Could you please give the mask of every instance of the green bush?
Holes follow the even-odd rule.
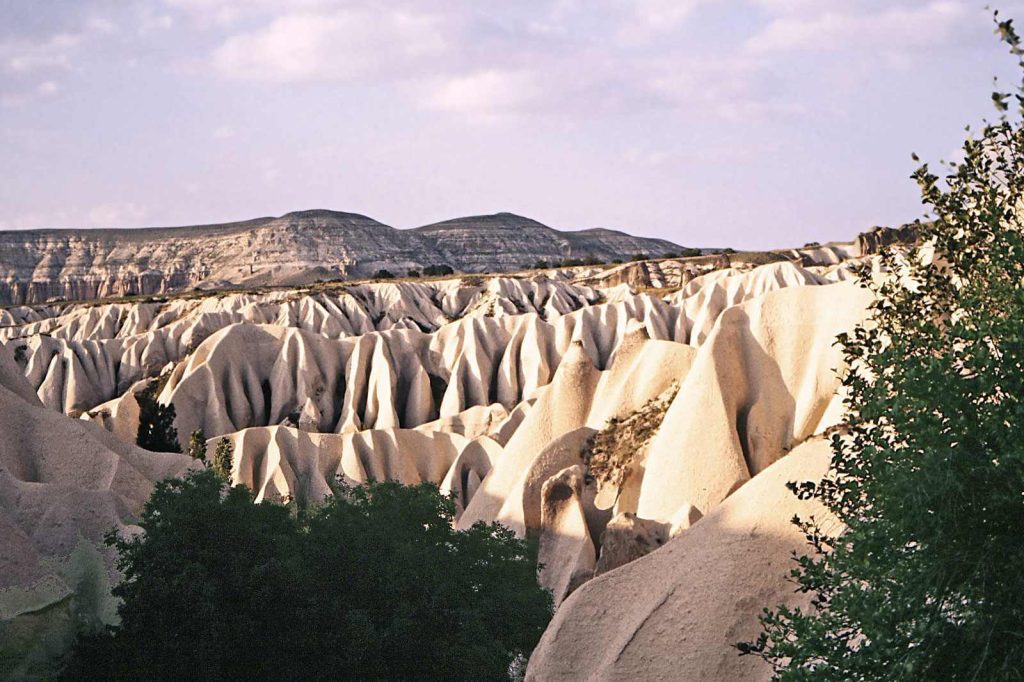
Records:
[[[218,442],[212,463],[212,468],[215,474],[221,478],[224,482],[230,482],[233,471],[233,445],[230,439],[226,437],[222,437]]]
[[[100,634],[82,636],[68,660],[64,676],[71,679],[506,679],[514,664],[522,665],[541,635],[551,615],[551,596],[537,585],[534,549],[503,526],[478,524],[463,532],[452,529],[454,502],[429,484],[409,487],[389,482],[339,490],[321,506],[301,512],[275,503],[254,503],[251,491],[240,485],[229,489],[213,471],[206,469],[158,484],[139,521],[145,533],[128,537],[109,535],[106,542],[117,549],[124,580],[112,592],[122,600],[119,624]]]
[[[157,397],[164,384],[164,380],[153,380],[141,391],[137,392],[135,396],[140,408],[139,426],[137,433],[137,444],[145,449],[157,452],[181,452],[181,446],[178,440],[177,430],[174,424],[176,412],[173,404],[163,405],[158,402]]]
[[[454,274],[453,268],[448,265],[433,265],[423,268],[423,276],[445,276]]]
[[[380,269],[373,275],[373,279],[393,279],[396,277],[395,274],[386,269]]]
[[[778,608],[763,615],[764,632],[756,642],[739,645],[742,651],[759,655],[773,664],[780,680],[1019,680],[1024,670],[1024,534],[1024,230],[1020,210],[1024,197],[1024,126],[1005,115],[964,143],[964,162],[949,165],[944,179],[924,165],[914,174],[935,221],[917,224],[923,244],[903,258],[889,249],[881,256],[891,272],[903,275],[875,283],[866,273],[862,281],[878,295],[871,309],[872,323],[840,337],[850,368],[846,376],[849,437],[834,436],[832,466],[822,482],[791,484],[798,496],[820,500],[846,526],[842,535],[829,534],[812,519],[800,523],[814,552],[798,559],[799,590],[813,595],[813,610]],[[1024,54],[1013,25],[997,20],[998,31],[1019,59]],[[997,92],[993,99],[1004,112],[1009,95]]]
[[[205,435],[202,429],[197,429],[190,434],[188,453],[191,458],[204,462],[206,461],[207,448]]]

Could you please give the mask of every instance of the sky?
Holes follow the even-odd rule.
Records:
[[[902,224],[924,214],[912,173],[914,151],[925,161],[955,158],[968,126],[991,116],[992,77],[1013,81],[1015,63],[996,39],[984,1],[936,0],[224,0],[0,0],[0,229],[118,227],[216,223],[321,207],[365,214],[395,227],[408,228],[456,217],[510,210],[560,229],[614,228],[692,246],[781,247],[852,238],[870,226]],[[1002,2],[1003,15],[1024,17],[1024,0]]]

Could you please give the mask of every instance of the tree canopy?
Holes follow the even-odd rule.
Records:
[[[65,677],[76,679],[478,679],[508,679],[510,669],[524,662],[551,618],[551,596],[537,585],[534,548],[502,526],[478,524],[465,531],[453,530],[454,502],[431,485],[405,486],[390,482],[343,488],[319,506],[304,510],[271,502],[254,503],[251,491],[243,486],[230,487],[210,468],[158,483],[139,521],[144,533],[127,537],[110,534],[107,542],[117,549],[124,579],[112,592],[122,599],[119,625],[80,639],[67,666]]]
[[[942,178],[923,165],[914,174],[933,220],[919,224],[920,244],[908,253],[888,252],[881,258],[889,277],[861,277],[877,294],[869,323],[840,338],[850,368],[846,374],[848,434],[834,436],[832,468],[822,482],[791,485],[798,496],[819,499],[844,525],[840,536],[828,535],[814,519],[800,521],[815,552],[801,558],[794,574],[801,590],[812,595],[813,609],[777,608],[763,614],[764,632],[756,642],[739,645],[742,652],[760,655],[774,665],[777,679],[908,680],[932,679],[975,680],[1017,679],[1024,676],[1024,460],[1024,238],[1020,213],[1024,194],[1024,90],[1013,94],[997,93],[992,97],[1003,114],[965,142],[962,162],[949,163]],[[1024,67],[1020,42],[1011,22],[996,15],[997,31]],[[1008,101],[1021,105],[1011,119]]]

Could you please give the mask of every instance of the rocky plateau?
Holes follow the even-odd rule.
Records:
[[[359,214],[323,210],[310,210],[234,223],[185,227],[132,229],[53,229],[0,231],[0,304],[24,304],[157,294],[201,288],[208,289],[238,286],[307,284],[320,280],[367,278],[384,268],[397,275],[431,266],[446,265],[461,273],[498,272],[520,269],[538,261],[557,262],[570,258],[627,259],[635,254],[658,255],[681,252],[682,247],[664,240],[635,237],[615,230],[597,229],[569,232],[556,230],[530,219],[508,213],[463,218],[407,230],[398,230]]]

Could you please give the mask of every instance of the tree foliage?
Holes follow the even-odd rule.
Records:
[[[230,482],[233,470],[233,455],[234,448],[231,440],[226,437],[222,437],[218,442],[211,465],[214,473],[226,482]]]
[[[816,553],[800,558],[795,574],[801,591],[811,594],[814,609],[780,608],[765,612],[760,640],[739,645],[742,652],[759,654],[775,666],[777,679],[909,680],[930,679],[975,680],[1017,679],[1024,676],[1024,469],[1024,241],[1020,212],[1024,197],[1024,133],[1019,116],[1004,115],[963,144],[964,162],[948,164],[942,179],[923,164],[914,175],[935,220],[919,224],[921,245],[904,257],[889,251],[882,258],[893,277],[862,280],[877,294],[869,323],[840,338],[850,369],[843,380],[848,392],[849,434],[834,437],[832,467],[822,482],[791,485],[799,497],[819,499],[846,527],[842,535],[830,537],[814,519],[800,523]],[[1023,51],[1011,22],[998,20],[997,31],[1019,59]],[[1024,88],[1013,96],[998,93],[995,101],[1024,103]]]
[[[203,429],[196,429],[190,436],[188,449],[188,453],[191,458],[204,462],[206,461],[207,448],[205,435]]]
[[[165,382],[161,380],[154,380],[149,383],[146,388],[135,394],[140,410],[139,425],[137,433],[137,444],[145,449],[157,452],[182,452],[174,422],[176,417],[174,404],[162,405],[157,398]]]
[[[390,482],[341,489],[321,506],[303,511],[273,503],[256,504],[245,486],[228,487],[211,469],[158,483],[139,521],[145,533],[128,537],[110,535],[106,541],[117,549],[124,581],[113,590],[122,600],[119,625],[104,633],[80,639],[64,675],[80,679],[505,679],[512,664],[530,653],[551,616],[551,596],[537,585],[533,549],[503,526],[478,524],[463,532],[452,529],[454,502],[429,484],[409,487]]]

